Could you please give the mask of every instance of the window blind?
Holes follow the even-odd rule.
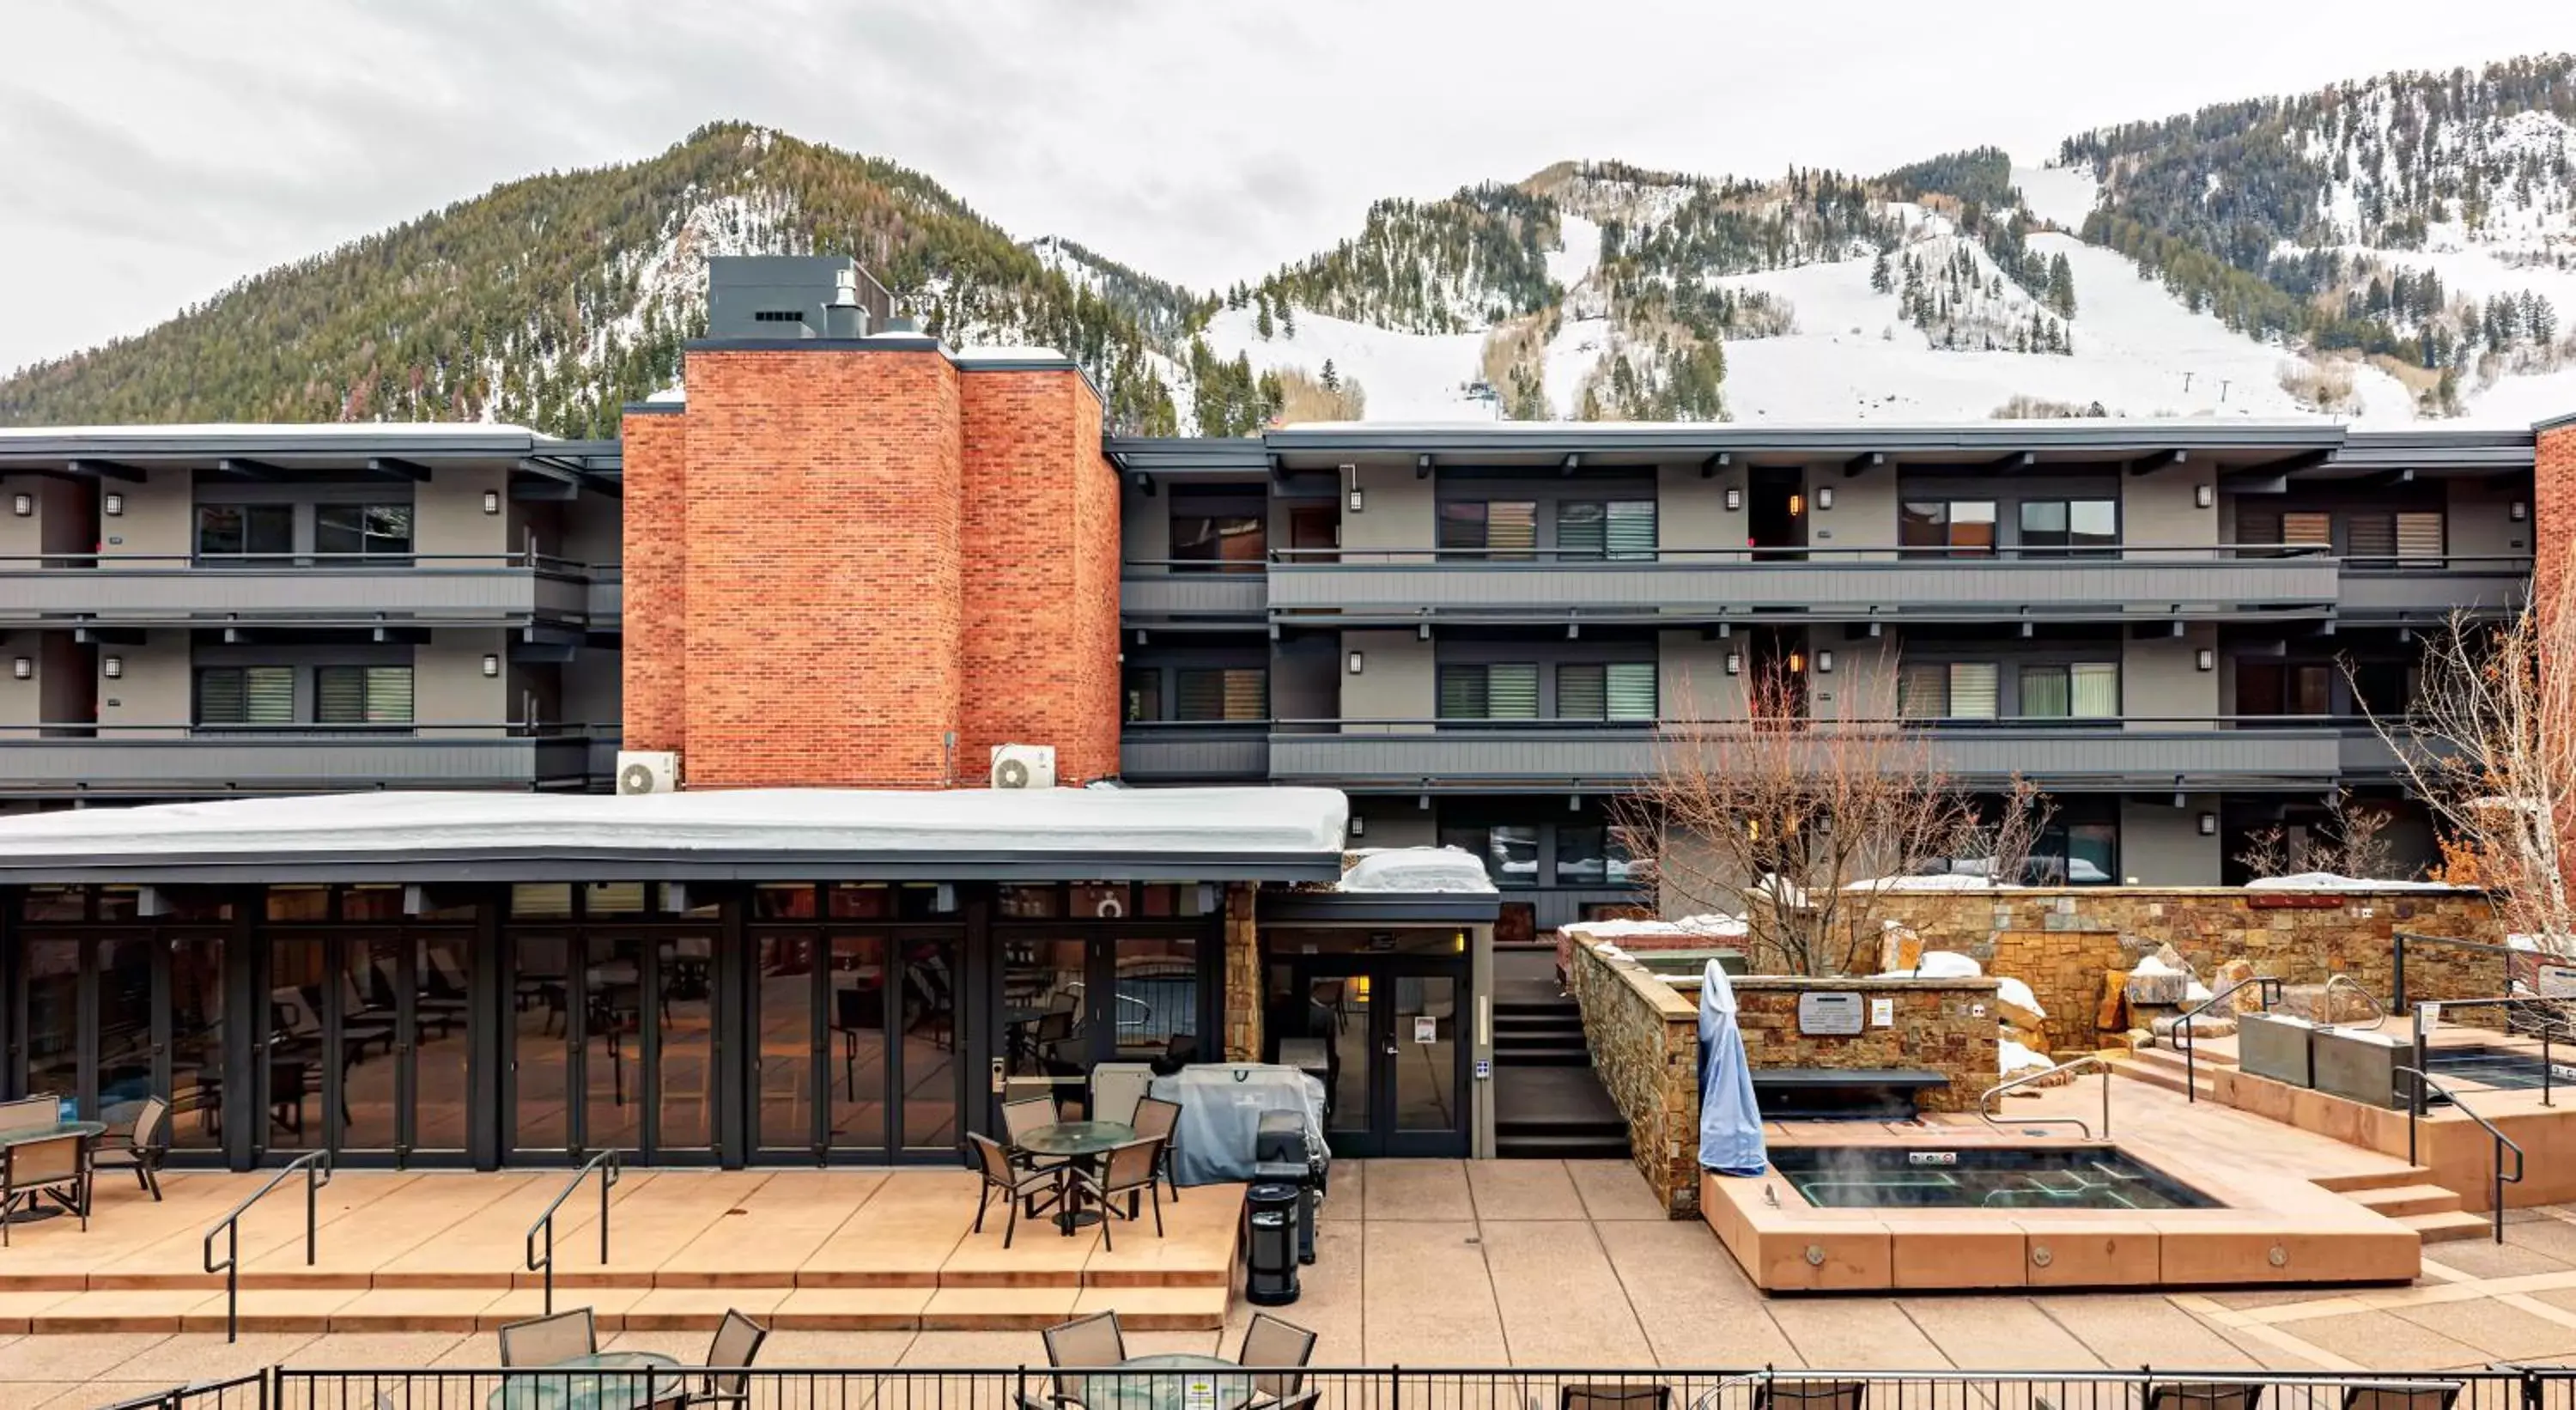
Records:
[[[2286,544],[2331,547],[2333,540],[2330,514],[2319,511],[2284,512],[2280,516],[2280,542]]]
[[[1203,722],[1228,721],[1256,721],[1267,717],[1266,671],[1256,668],[1201,668],[1176,671],[1175,698],[1179,720]]]
[[[1486,699],[1485,668],[1481,666],[1443,666],[1438,671],[1438,716],[1443,719],[1480,719],[1486,716]]]
[[[2113,663],[2080,663],[2070,667],[2071,689],[2071,714],[2079,719],[2116,718],[2119,714],[2119,667]]]
[[[1560,504],[1557,514],[1556,544],[1561,557],[1596,557],[1606,553],[1608,540],[1604,504],[1596,502],[1571,502]]]
[[[1653,662],[1613,663],[1606,668],[1608,717],[1613,720],[1653,721],[1659,714],[1657,667]]]
[[[2349,552],[2352,557],[2381,559],[2394,557],[2396,553],[2396,517],[2383,511],[2350,514],[2347,523]]]
[[[413,691],[411,667],[375,667],[333,666],[316,669],[315,720],[327,724],[410,724],[413,718]]]
[[[1653,559],[1658,546],[1656,502],[1649,500],[1613,501],[1606,505],[1606,533],[1608,554],[1615,559]]]
[[[2399,512],[2395,517],[2395,546],[2397,556],[2403,559],[2440,559],[2445,553],[2444,515],[2437,511]]]
[[[1558,667],[1556,716],[1563,719],[1584,720],[1599,720],[1608,718],[1606,667],[1596,664],[1569,664]]]
[[[1499,664],[1486,667],[1488,719],[1536,719],[1539,715],[1538,669],[1535,664]]]
[[[1492,554],[1526,554],[1536,549],[1536,503],[1528,501],[1506,502],[1499,501],[1486,504],[1485,547]]]
[[[2021,716],[2035,718],[2065,718],[2069,713],[2069,680],[2066,666],[2028,666],[2020,671],[2020,698],[2018,712]]]
[[[1935,664],[1908,664],[1901,666],[1898,681],[1898,712],[1900,717],[1910,719],[1938,719],[1947,713],[1948,675],[1946,667]]]
[[[295,671],[289,667],[212,668],[200,672],[198,680],[198,723],[212,725],[283,725],[295,723]]]
[[[1993,662],[1962,662],[1949,665],[1949,718],[1992,719],[1998,715],[1999,669]]]

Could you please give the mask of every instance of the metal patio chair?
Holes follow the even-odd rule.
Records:
[[[1182,1109],[1179,1103],[1149,1096],[1138,1101],[1132,1123],[1140,1139],[1158,1140],[1157,1171],[1161,1186],[1168,1188],[1175,1204],[1178,1200],[1177,1185],[1170,1168],[1171,1152],[1176,1136],[1177,1122]]]
[[[2145,1410],[2257,1410],[2264,1388],[2258,1383],[2191,1382],[2152,1383],[2147,1390],[2144,1403]]]
[[[595,1354],[597,1350],[596,1323],[593,1309],[586,1307],[504,1325],[498,1331],[500,1362],[503,1368],[544,1367]]]
[[[75,1133],[20,1142],[0,1151],[0,1247],[9,1243],[9,1228],[19,1210],[35,1210],[40,1200],[49,1197],[78,1217],[85,1232],[89,1213],[89,1169],[82,1150],[87,1138]]]
[[[1118,1219],[1136,1220],[1142,1216],[1137,1209],[1137,1195],[1141,1191],[1152,1208],[1158,1239],[1164,1236],[1158,1190],[1160,1152],[1165,1142],[1157,1138],[1147,1138],[1112,1148],[1098,1163],[1097,1174],[1076,1168],[1071,1177],[1076,1187],[1094,1197],[1103,1215],[1100,1227],[1104,1249],[1115,1252],[1110,1226]],[[1128,1213],[1119,1213],[1113,1198],[1121,1193],[1129,1195]]]
[[[711,1339],[705,1363],[710,1369],[698,1394],[691,1399],[693,1404],[748,1404],[751,1384],[743,1369],[750,1367],[766,1337],[767,1328],[741,1311],[729,1309]]]
[[[1660,1383],[1575,1383],[1560,1387],[1560,1410],[1670,1410],[1671,1387]]]
[[[1060,1374],[1066,1369],[1111,1369],[1126,1359],[1122,1330],[1114,1310],[1075,1319],[1047,1328],[1043,1333],[1050,1363],[1059,1373],[1054,1378],[1054,1392],[1050,1399],[1058,1404],[1082,1405],[1083,1377]]]
[[[1251,1395],[1237,1405],[1234,1410],[1287,1410],[1286,1403],[1298,1397],[1305,1377],[1297,1371],[1309,1363],[1318,1340],[1317,1333],[1263,1312],[1253,1314],[1236,1357],[1237,1364],[1256,1370]]]
[[[1010,1210],[1003,1243],[1006,1250],[1011,1246],[1024,1201],[1028,1203],[1032,1219],[1039,1211],[1034,1199],[1040,1192],[1061,1198],[1062,1169],[1027,1170],[1014,1165],[1009,1155],[998,1143],[979,1133],[967,1133],[976,1155],[982,1180],[973,1232],[981,1234],[990,1199],[996,1190],[1002,1191]]]
[[[1756,1384],[1753,1401],[1754,1410],[1864,1410],[1867,1382],[1853,1380],[1766,1380]]]
[[[170,1103],[156,1095],[142,1102],[125,1146],[97,1149],[91,1156],[92,1173],[102,1169],[132,1169],[140,1185],[158,1203],[163,1197],[157,1180],[172,1142]]]

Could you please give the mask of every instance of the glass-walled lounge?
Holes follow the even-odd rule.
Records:
[[[1221,1028],[1222,886],[1187,883],[618,883],[34,887],[0,888],[7,1093],[68,1096],[85,1115],[119,1124],[156,1092],[173,1101],[174,1161],[247,1167],[326,1148],[351,1165],[560,1165],[610,1147],[648,1164],[954,1162],[966,1131],[991,1129],[991,1103],[1011,1078],[1078,1089],[1101,1061],[1192,1060]]]

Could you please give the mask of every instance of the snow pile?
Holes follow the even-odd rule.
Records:
[[[2056,1065],[2052,1060],[2011,1039],[2001,1039],[1998,1043],[1999,1074],[2008,1077],[2024,1072],[2053,1070]]]
[[[1996,889],[1991,880],[1982,875],[1954,873],[1924,875],[1903,875],[1854,881],[1842,887],[1845,892],[1947,892],[1978,891]]]
[[[1606,941],[1617,938],[1664,937],[1740,938],[1748,932],[1744,918],[1712,914],[1687,917],[1672,921],[1616,919],[1572,923],[1561,927],[1563,931]]]
[[[2243,888],[2249,891],[2314,892],[2437,891],[2458,889],[2444,883],[2420,880],[2391,880],[2356,878],[2325,872],[2308,872],[2276,877],[2252,879]]]
[[[1982,966],[1973,958],[1957,952],[1933,950],[1922,953],[1919,964],[1910,969],[1889,971],[1877,976],[1883,978],[1961,979],[1983,977]]]
[[[2139,975],[2160,976],[2182,975],[2188,977],[2190,970],[2172,965],[2160,958],[2158,954],[2149,954],[2140,958],[2129,972],[2134,977]]]
[[[2037,1017],[2046,1018],[2046,1012],[2027,983],[2017,978],[2008,976],[1996,976],[1997,996],[2002,1002],[2014,1005]]]
[[[1493,893],[1496,889],[1481,858],[1458,847],[1411,847],[1361,851],[1337,884],[1337,891],[1357,893],[1412,893],[1418,894]]]

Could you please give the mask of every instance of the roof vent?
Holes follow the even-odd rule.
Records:
[[[918,321],[906,314],[897,313],[885,320],[882,331],[888,334],[917,335],[920,331]]]

